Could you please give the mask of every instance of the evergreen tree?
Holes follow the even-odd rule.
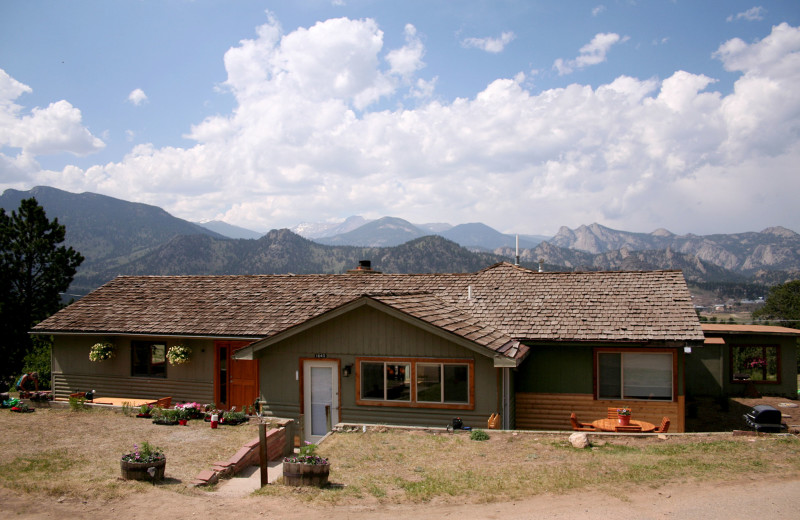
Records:
[[[0,335],[0,379],[6,380],[20,373],[25,356],[31,352],[33,343],[28,333],[34,325],[57,311],[61,306],[60,293],[66,291],[83,259],[82,255],[71,248],[61,245],[65,238],[65,227],[56,220],[48,221],[44,210],[33,197],[21,201],[18,211],[8,214],[0,207]]]
[[[794,280],[771,288],[763,307],[753,312],[753,317],[761,319],[776,320],[781,325],[793,328],[800,328],[800,280]]]

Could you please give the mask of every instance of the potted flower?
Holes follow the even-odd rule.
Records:
[[[330,464],[327,458],[316,455],[316,445],[307,442],[301,447],[299,456],[284,457],[283,468],[284,484],[292,486],[312,486],[323,487],[328,484],[328,480],[330,468]]]
[[[224,412],[223,411],[220,423],[227,425],[237,425],[248,421],[246,413],[242,411],[238,412],[234,410],[230,411]]]
[[[28,404],[23,402],[19,402],[14,406],[12,406],[10,410],[13,412],[22,413],[26,413],[33,412],[36,410],[32,408],[30,408]]]
[[[175,410],[177,419],[178,420],[178,424],[182,426],[186,426],[188,422],[189,418],[189,413],[187,409],[183,407],[176,406]]]
[[[94,362],[98,362],[102,361],[109,360],[115,357],[115,352],[114,345],[110,343],[106,342],[101,342],[95,344],[91,347],[89,355],[89,359]]]
[[[153,406],[149,404],[142,404],[139,408],[136,417],[141,418],[150,418],[152,415],[152,410]]]
[[[181,408],[186,411],[187,419],[202,419],[205,414],[203,405],[196,402],[189,403],[179,404],[175,408]]]
[[[121,466],[122,478],[128,480],[143,480],[156,481],[163,480],[166,462],[166,457],[161,449],[153,446],[146,441],[140,446],[134,445],[133,451],[123,455],[121,459]]]
[[[171,347],[168,349],[166,355],[167,359],[172,366],[177,365],[189,362],[191,354],[191,348],[180,344]]]
[[[154,424],[167,425],[178,425],[178,410],[172,409],[167,409],[155,408],[153,412],[154,417],[153,422]]]
[[[630,424],[631,414],[631,410],[628,408],[617,408],[618,422],[620,426],[626,426]]]

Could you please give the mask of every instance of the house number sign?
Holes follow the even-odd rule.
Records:
[[[327,354],[325,353],[316,353],[314,357],[322,359],[327,358]]]

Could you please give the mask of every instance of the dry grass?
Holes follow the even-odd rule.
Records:
[[[567,444],[568,431],[561,434],[491,432],[489,441],[472,441],[466,432],[433,434],[421,431],[388,430],[334,434],[319,447],[319,454],[331,458],[331,487],[323,489],[268,486],[257,493],[318,504],[345,503],[399,503],[435,501],[467,503],[517,499],[543,493],[560,493],[584,489],[600,489],[613,494],[632,485],[658,485],[669,482],[723,481],[731,478],[796,477],[800,474],[800,440],[793,436],[739,437],[722,434],[695,436],[669,436],[667,440],[638,436],[592,436],[594,448],[578,451]],[[40,409],[31,414],[17,414],[0,410],[0,487],[38,495],[105,498],[131,496],[148,488],[150,484],[120,480],[119,460],[122,454],[144,440],[162,448],[167,455],[167,478],[159,489],[187,494],[187,483],[214,462],[231,457],[243,444],[258,436],[255,424],[212,429],[203,421],[191,421],[187,427],[154,425],[149,421],[110,411],[72,412],[65,409]]]
[[[433,434],[422,432],[390,431],[383,433],[338,433],[320,447],[320,453],[332,461],[330,481],[338,485],[328,489],[292,490],[291,495],[312,501],[341,503],[361,499],[383,502],[421,502],[435,500],[466,502],[482,502],[512,500],[543,493],[560,493],[591,487],[602,488],[611,493],[630,485],[709,480],[723,480],[732,477],[799,475],[800,471],[800,440],[793,437],[734,437],[730,435],[696,436],[671,436],[666,441],[653,437],[595,437],[593,449],[576,450],[567,443],[568,434],[552,434],[492,432],[489,441],[471,441],[468,434]],[[289,492],[279,487],[263,488],[259,493],[289,496]]]
[[[112,498],[149,484],[120,480],[120,459],[123,453],[131,451],[134,445],[147,441],[163,450],[167,456],[167,468],[164,486],[179,491],[187,489],[186,485],[202,470],[209,469],[213,462],[228,459],[244,444],[258,436],[257,426],[248,424],[211,429],[208,424],[198,420],[190,421],[187,426],[162,426],[153,424],[150,420],[127,416],[115,411],[98,409],[76,412],[65,409],[39,408],[35,413],[21,414],[0,410],[0,481],[1,486],[20,491],[58,496]]]

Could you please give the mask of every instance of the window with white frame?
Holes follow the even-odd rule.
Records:
[[[597,355],[597,393],[598,399],[627,399],[672,400],[674,393],[674,352],[643,352],[599,351]]]

